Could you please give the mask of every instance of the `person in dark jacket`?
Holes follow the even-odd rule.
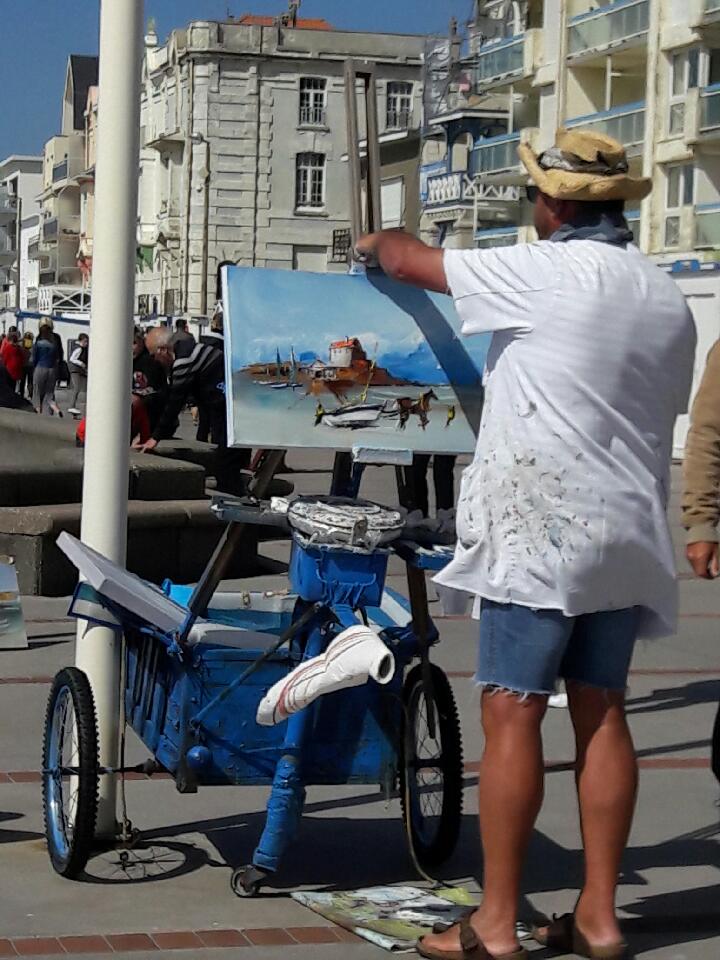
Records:
[[[133,394],[141,398],[145,406],[152,430],[155,427],[165,405],[168,389],[167,375],[163,366],[151,356],[145,345],[145,336],[138,330],[133,337]]]
[[[227,426],[225,392],[225,370],[223,350],[211,344],[197,344],[188,358],[176,358],[173,349],[171,331],[161,327],[150,331],[146,338],[146,345],[151,355],[170,372],[170,388],[165,406],[149,440],[137,448],[148,453],[156,448],[159,441],[173,436],[179,415],[191,395],[194,399],[204,419],[209,424],[209,439],[217,446],[215,472],[218,489],[226,493],[241,493],[245,489],[240,471],[249,467],[251,451],[229,448],[227,442]]]
[[[176,319],[176,331],[171,340],[174,355],[176,359],[181,359],[189,357],[196,345],[195,337],[187,330],[187,321],[183,318]]]

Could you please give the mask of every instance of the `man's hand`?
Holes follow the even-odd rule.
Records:
[[[141,443],[138,441],[133,441],[132,447],[140,452],[150,453],[150,452],[154,451],[158,444],[158,440],[151,437],[145,443]]]
[[[686,549],[686,557],[696,576],[703,579],[716,579],[720,573],[719,546],[717,542],[700,541],[688,545]]]
[[[354,253],[361,261],[376,260],[386,275],[402,282],[425,289],[445,293],[448,287],[444,266],[442,250],[429,247],[411,235],[399,230],[385,230],[363,236],[357,241]]]

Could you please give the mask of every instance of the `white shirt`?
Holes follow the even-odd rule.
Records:
[[[693,318],[676,283],[632,246],[625,249],[588,239],[559,243],[548,241],[482,251],[446,250],[443,263],[466,336],[493,331],[485,377],[485,405],[474,460],[464,473],[457,508],[458,543],[455,558],[436,580],[494,601],[562,611],[569,616],[636,606],[645,608],[641,633],[646,636],[670,634],[676,630],[677,590],[674,559],[666,513],[674,420],[687,410],[696,340]]]

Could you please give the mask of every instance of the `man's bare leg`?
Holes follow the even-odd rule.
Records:
[[[482,698],[482,721],[486,740],[479,781],[480,825],[484,862],[483,899],[479,909],[473,916],[472,925],[491,954],[500,955],[518,950],[516,923],[522,869],[529,840],[542,802],[544,770],[540,727],[547,708],[547,696],[530,695],[526,698],[500,690],[484,690]],[[450,950],[458,950],[458,931],[454,928],[444,933],[425,937],[426,946]]]
[[[570,710],[577,743],[576,777],[585,860],[585,881],[576,909],[576,920],[578,928],[592,945],[609,945],[622,941],[615,908],[616,889],[623,855],[631,827],[637,793],[638,771],[633,742],[625,717],[625,692],[603,690],[569,682],[567,686]]]

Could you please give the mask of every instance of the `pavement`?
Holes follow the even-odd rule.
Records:
[[[249,862],[263,823],[268,789],[249,787],[203,789],[197,795],[179,796],[170,780],[128,781],[127,805],[130,818],[143,834],[143,841],[124,868],[115,852],[93,858],[85,882],[66,881],[52,873],[44,847],[39,775],[43,718],[51,675],[74,660],[74,626],[66,617],[67,600],[26,598],[25,615],[31,641],[29,651],[0,652],[0,957],[65,955],[101,958],[113,953],[135,957],[190,956],[203,960],[244,957],[260,960],[379,960],[384,952],[337,929],[289,898],[293,889],[348,889],[377,884],[419,882],[407,852],[397,799],[387,804],[372,787],[310,788],[303,827],[274,887],[253,900],[237,900],[228,887],[232,867]],[[626,932],[638,957],[660,960],[713,960],[720,957],[720,790],[709,769],[709,744],[714,712],[720,696],[720,591],[717,585],[690,580],[684,565],[677,507],[679,474],[675,469],[672,514],[681,580],[681,616],[678,636],[638,646],[630,681],[629,712],[642,769],[638,811],[622,874],[619,897]],[[582,873],[582,857],[573,790],[571,730],[566,710],[551,710],[545,723],[546,799],[533,839],[525,877],[521,916],[570,910]],[[449,673],[461,713],[466,763],[465,811],[460,842],[453,858],[440,871],[442,878],[479,892],[481,868],[476,822],[477,765],[482,751],[477,694],[471,682],[477,629],[469,618],[437,618],[442,638],[433,658]],[[327,453],[290,453],[291,479],[304,492],[328,491],[330,461]],[[386,467],[368,470],[361,494],[387,503],[394,499],[394,476]],[[287,543],[271,543],[262,550],[279,559],[287,555]],[[392,563],[390,585],[403,590],[402,567]],[[129,760],[147,756],[141,744],[131,738]],[[550,952],[534,946],[532,960],[543,960]],[[263,578],[258,584],[276,585],[279,579]]]

